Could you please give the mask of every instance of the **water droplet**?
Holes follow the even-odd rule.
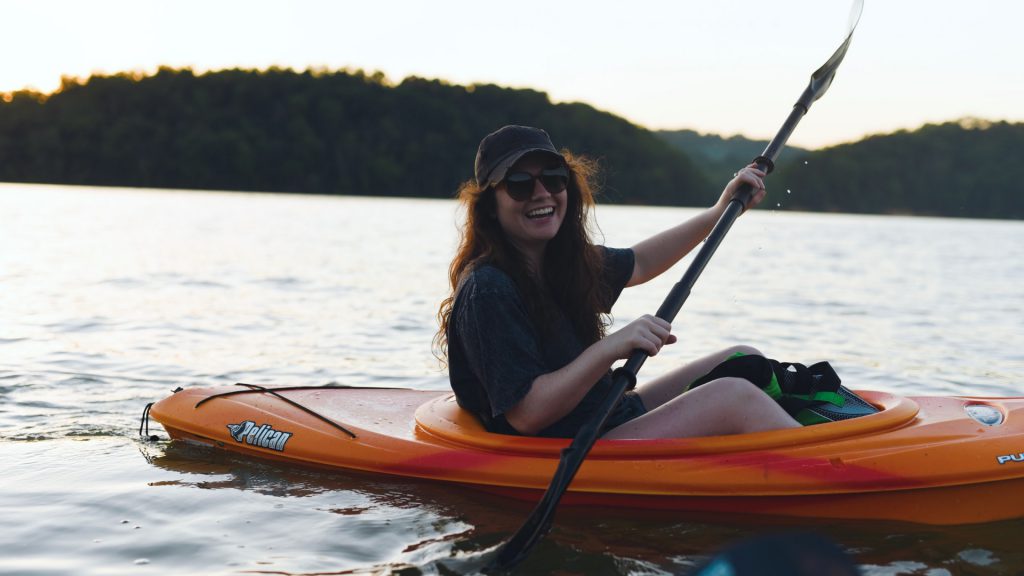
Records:
[[[120,522],[120,524],[128,524],[130,521],[126,519]]]
[[[809,162],[805,160],[804,163],[804,165],[807,165],[808,163]]]
[[[138,565],[146,565],[150,563],[150,560],[146,558],[139,558],[134,561],[133,564]]]
[[[791,190],[789,189],[787,189],[786,192],[787,194],[791,194]]]
[[[993,555],[991,551],[983,549],[967,549],[958,554],[959,557],[966,562],[980,566],[986,566],[991,565],[999,561],[999,559]]]
[[[777,203],[776,205],[777,207],[781,207],[781,203]]]

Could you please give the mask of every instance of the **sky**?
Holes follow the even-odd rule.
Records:
[[[51,93],[63,77],[127,71],[153,72],[160,65],[206,70],[269,67],[353,69],[384,73],[394,83],[411,74],[458,84],[485,83],[544,91],[556,102],[581,101],[651,129],[682,129],[766,139],[774,135],[813,73],[843,41],[848,25],[851,0],[677,0],[673,1],[525,0],[516,3],[452,0],[410,1],[238,0],[0,0],[0,93],[28,88]],[[828,94],[818,102],[789,141],[812,149],[857,140],[868,135],[968,117],[1024,122],[1024,2],[1017,0],[867,0],[851,47]]]

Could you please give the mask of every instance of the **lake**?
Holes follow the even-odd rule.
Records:
[[[460,217],[454,201],[145,190],[0,184],[0,463],[0,574],[453,573],[474,565],[472,558],[514,532],[529,512],[522,503],[448,486],[361,474],[298,469],[138,437],[141,409],[179,386],[230,384],[343,385],[447,389],[447,378],[429,349]],[[830,361],[848,386],[907,394],[1020,395],[1024,376],[1024,222],[797,213],[785,211],[785,194],[776,194],[735,224],[673,325],[679,341],[645,364],[641,380],[694,357],[740,342],[785,361]],[[561,509],[553,530],[522,567],[522,573],[605,574],[669,574],[685,570],[739,537],[803,528],[824,533],[853,553],[867,575],[1024,573],[1023,521],[943,528],[893,524],[757,523],[600,509]],[[694,209],[603,206],[596,211],[602,241],[624,247],[692,215]],[[685,260],[659,279],[625,291],[614,311],[615,327],[655,310],[689,262]]]

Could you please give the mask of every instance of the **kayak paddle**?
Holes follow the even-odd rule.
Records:
[[[615,370],[612,388],[591,419],[583,425],[569,446],[562,451],[558,467],[546,492],[527,520],[513,536],[500,548],[488,567],[488,571],[510,569],[526,558],[534,545],[549,531],[556,507],[597,438],[605,422],[626,390],[635,386],[637,373],[647,358],[646,352],[635,350],[623,366]],[[760,170],[772,172],[776,158],[797,125],[813,103],[828,90],[838,67],[845,56],[863,8],[863,0],[854,0],[850,15],[849,29],[844,41],[830,58],[812,74],[810,82],[796,103],[782,127],[755,162]],[[669,293],[656,315],[671,323],[688,297],[693,286],[736,219],[746,208],[754,191],[748,183],[738,189],[697,255],[680,280]]]

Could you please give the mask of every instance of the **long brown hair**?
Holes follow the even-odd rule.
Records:
[[[479,263],[490,263],[510,275],[522,294],[532,322],[542,338],[550,334],[550,315],[545,312],[552,303],[564,310],[583,346],[595,343],[604,336],[607,323],[602,313],[603,289],[600,280],[603,262],[600,252],[591,241],[589,215],[595,203],[596,161],[562,150],[570,175],[567,191],[566,213],[559,231],[546,247],[541,282],[534,278],[523,257],[506,237],[496,216],[497,204],[493,187],[481,188],[474,179],[460,185],[457,196],[466,211],[466,220],[460,231],[460,243],[449,268],[450,295],[441,302],[437,316],[439,329],[434,338],[434,353],[444,364],[448,360],[448,333],[454,303],[462,277]],[[543,294],[542,285],[547,288],[550,299]]]

